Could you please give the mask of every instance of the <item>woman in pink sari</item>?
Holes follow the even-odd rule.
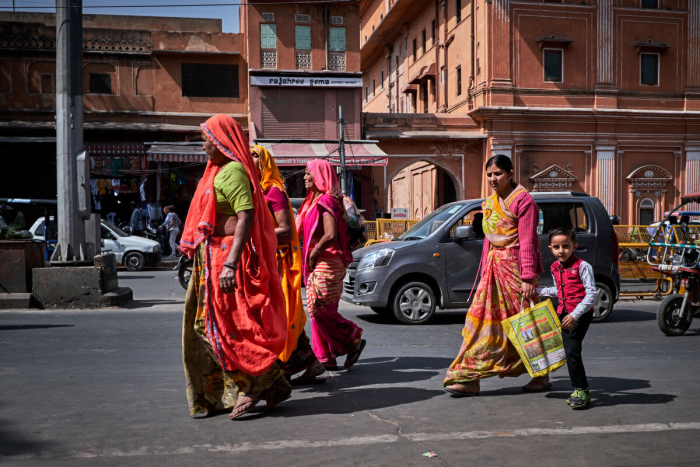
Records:
[[[307,306],[311,322],[313,350],[316,356],[327,370],[338,370],[336,358],[343,355],[347,355],[344,366],[349,369],[358,359],[367,342],[362,337],[363,330],[352,322],[343,318],[338,311],[343,279],[348,265],[352,261],[347,224],[347,215],[344,210],[337,178],[331,165],[325,160],[313,160],[307,164],[304,178],[307,195],[297,215],[296,223],[303,248],[303,260],[302,273],[306,283]]]

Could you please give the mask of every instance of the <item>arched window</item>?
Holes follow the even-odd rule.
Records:
[[[640,202],[639,207],[639,215],[638,217],[639,221],[639,225],[648,225],[652,224],[655,220],[655,204],[653,200],[648,198],[645,198]]]

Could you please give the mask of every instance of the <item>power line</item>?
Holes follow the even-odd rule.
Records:
[[[166,8],[181,7],[190,8],[213,7],[228,7],[267,5],[285,5],[308,4],[317,4],[321,5],[325,3],[356,3],[358,0],[339,0],[327,1],[309,0],[303,1],[282,1],[272,2],[220,3],[186,4],[161,4],[157,5],[153,4],[111,5],[83,5],[82,7],[68,6],[63,7],[57,6],[25,6],[17,7],[25,10],[30,9],[41,9],[54,8],[58,9],[65,8],[100,9],[123,8]],[[2,9],[11,9],[11,5],[6,7],[0,7]]]

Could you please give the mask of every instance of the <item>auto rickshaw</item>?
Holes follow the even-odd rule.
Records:
[[[678,336],[684,334],[690,326],[693,318],[700,310],[700,225],[692,225],[689,218],[700,216],[700,211],[685,211],[681,209],[691,203],[700,203],[700,192],[681,197],[681,204],[667,214],[658,227],[650,227],[651,239],[647,256],[647,260],[653,269],[671,278],[673,282],[673,292],[661,301],[657,313],[657,323],[662,332],[670,336]],[[680,222],[671,222],[672,219],[680,219]]]

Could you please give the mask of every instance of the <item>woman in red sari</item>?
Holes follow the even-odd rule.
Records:
[[[303,259],[302,274],[306,281],[307,306],[311,322],[313,351],[326,370],[338,370],[336,358],[343,355],[347,355],[344,367],[349,369],[358,359],[367,342],[362,337],[362,329],[350,321],[343,318],[338,311],[344,277],[347,267],[352,260],[349,242],[347,219],[337,178],[331,165],[325,160],[318,159],[308,162],[304,178],[307,195],[297,215],[296,223],[303,248]]]
[[[216,115],[201,125],[205,150],[209,161],[192,200],[180,247],[182,251],[195,261],[186,299],[183,326],[183,355],[190,415],[232,409],[231,418],[237,418],[253,410],[260,400],[265,399],[269,408],[289,398],[292,390],[282,371],[275,363],[287,340],[285,302],[278,272],[276,255],[277,239],[247,140],[239,124],[228,115]]]
[[[467,315],[462,335],[464,339],[457,357],[448,369],[444,382],[445,389],[456,397],[477,395],[480,390],[480,380],[487,377],[519,376],[527,371],[500,323],[521,311],[521,303],[536,297],[535,288],[539,282],[539,274],[543,271],[537,229],[539,217],[538,207],[526,189],[513,181],[513,166],[509,157],[497,154],[486,162],[487,178],[495,193],[482,204],[483,212],[482,228],[486,236],[481,262],[482,277]],[[529,392],[538,392],[548,389],[549,377],[545,376],[534,379],[522,389]]]

